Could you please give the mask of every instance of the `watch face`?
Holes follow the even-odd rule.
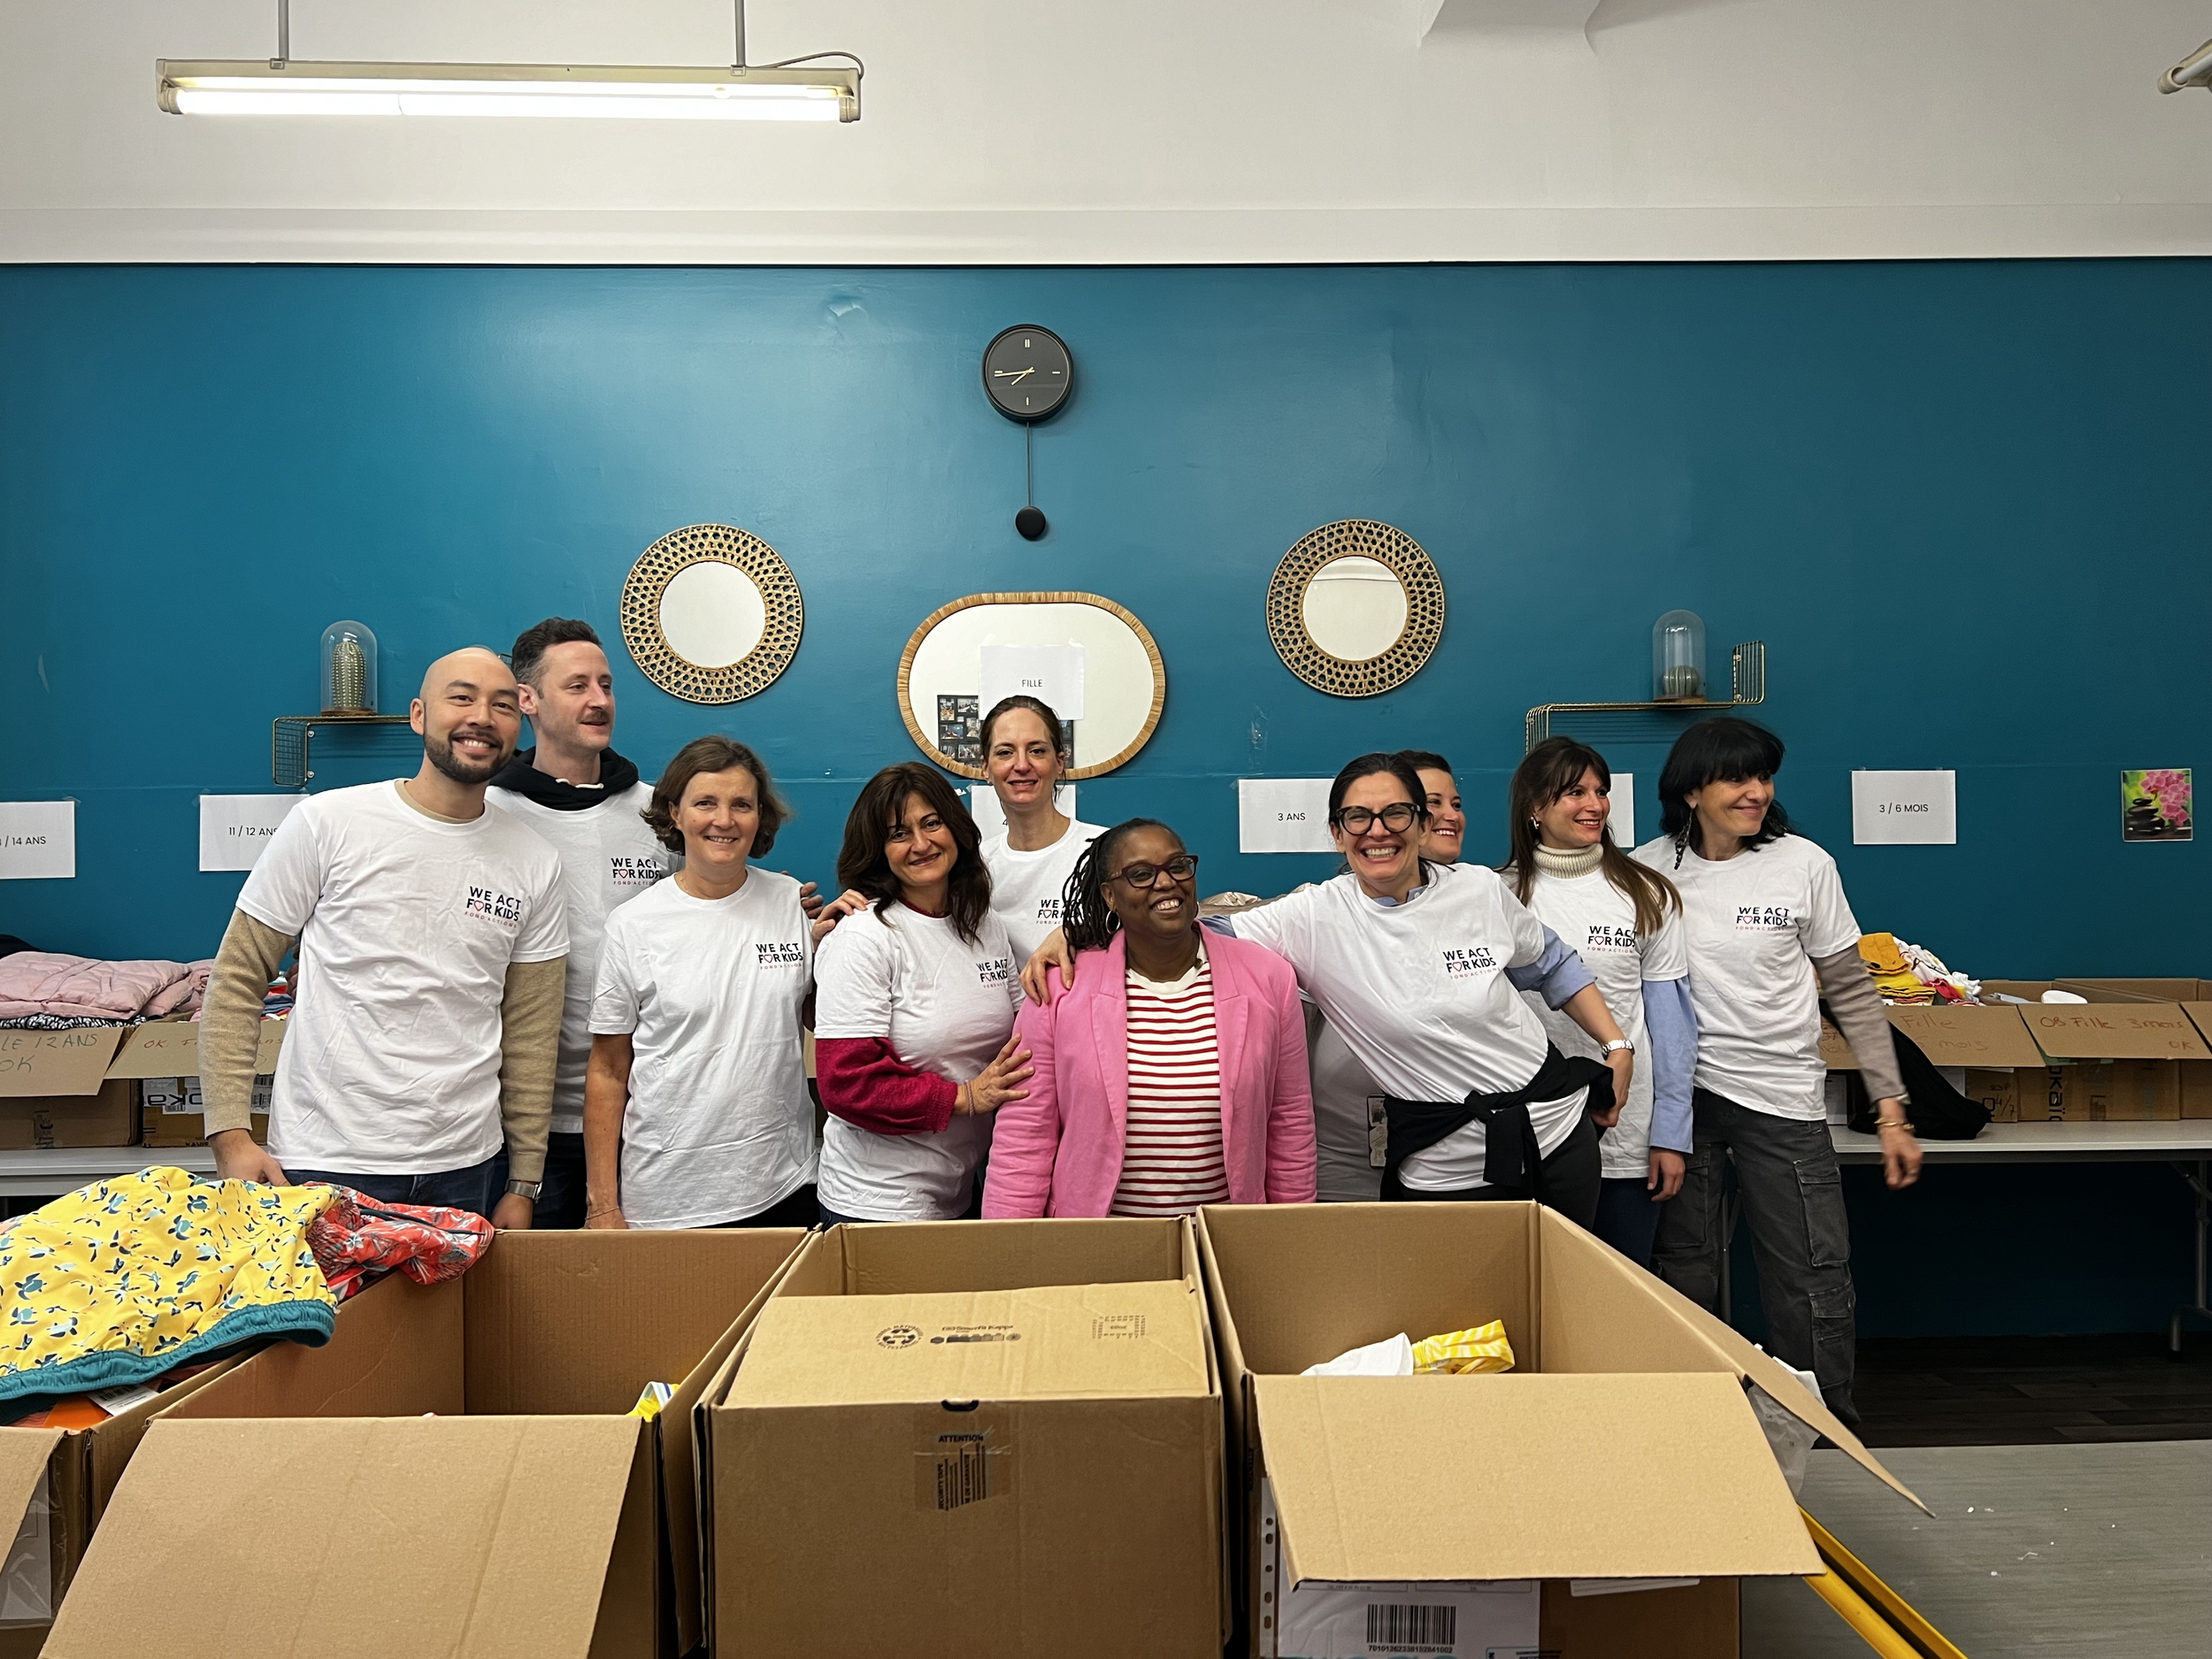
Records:
[[[1071,391],[1072,365],[1067,348],[1058,337],[1046,329],[1021,325],[1003,331],[987,347],[983,360],[983,381],[987,395],[1002,413],[1021,421],[1041,420],[1057,411]]]

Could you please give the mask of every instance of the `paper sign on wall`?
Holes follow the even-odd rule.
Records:
[[[1953,771],[1888,771],[1855,770],[1852,775],[1853,827],[1855,845],[1948,845],[1956,844],[1955,774]]]
[[[1334,849],[1326,822],[1331,780],[1326,779],[1239,780],[1240,851],[1245,853],[1328,852]]]
[[[286,817],[307,797],[302,795],[200,795],[199,800],[199,869],[203,872],[241,872],[252,870],[262,850]]]
[[[1632,773],[1614,771],[1611,774],[1609,795],[1610,810],[1609,828],[1613,843],[1624,850],[1632,849],[1637,845],[1633,792],[1634,779]]]
[[[75,876],[74,801],[0,803],[0,879],[68,879]]]
[[[986,645],[980,649],[979,711],[985,713],[1005,697],[1021,694],[1041,699],[1063,721],[1085,718],[1085,648],[1080,645],[1033,646],[1026,645]]]
[[[982,840],[988,841],[1005,833],[1006,820],[995,790],[989,784],[973,784],[969,787],[971,812]],[[1057,810],[1071,818],[1075,816],[1077,787],[1073,785],[1061,785],[1054,790],[1054,804]]]

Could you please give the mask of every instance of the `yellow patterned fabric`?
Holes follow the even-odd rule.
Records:
[[[87,1186],[11,1223],[0,1241],[0,1402],[50,1396],[143,1381],[245,1342],[282,1337],[317,1346],[329,1339],[337,1304],[309,1247],[309,1226],[341,1194],[330,1186],[277,1187],[240,1181],[201,1181],[184,1170],[161,1166]]]
[[[1495,1320],[1477,1327],[1429,1337],[1412,1345],[1415,1374],[1469,1374],[1504,1372],[1513,1368],[1514,1357],[1502,1320]]]

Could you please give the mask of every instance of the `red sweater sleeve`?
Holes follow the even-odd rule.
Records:
[[[823,1105],[829,1113],[871,1133],[892,1136],[939,1132],[949,1125],[957,1095],[957,1085],[942,1077],[914,1069],[899,1058],[886,1038],[816,1038],[816,1080]]]

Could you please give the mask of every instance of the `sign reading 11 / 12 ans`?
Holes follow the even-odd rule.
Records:
[[[1887,771],[1855,770],[1852,774],[1854,843],[1863,845],[1952,845],[1956,843],[1955,773],[1952,771]]]

